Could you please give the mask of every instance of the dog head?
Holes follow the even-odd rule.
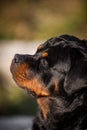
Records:
[[[16,54],[13,59],[12,61],[11,68],[11,72],[13,76],[13,78],[19,86],[25,89],[32,95],[37,97],[53,97],[59,95],[63,95],[65,94],[70,95],[74,93],[78,92],[83,89],[87,87],[87,42],[83,40],[81,40],[73,36],[66,35],[62,35],[62,36],[49,39],[45,43],[40,45],[34,55],[24,55]]]

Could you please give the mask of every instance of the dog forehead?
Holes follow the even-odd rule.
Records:
[[[52,37],[54,38],[49,39],[45,42],[39,45],[37,49],[37,51],[41,51],[47,49],[47,48],[51,48],[53,46],[57,44],[55,43],[60,41],[61,40],[57,37]]]
[[[49,39],[38,47],[38,50],[44,50],[51,47],[55,47],[53,46],[58,47],[60,45],[64,45],[62,47],[66,46],[70,46],[70,45],[74,47],[75,47],[81,44],[83,42],[81,40],[73,36],[69,35],[62,35],[58,37],[53,37]]]

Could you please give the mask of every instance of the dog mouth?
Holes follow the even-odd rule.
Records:
[[[15,81],[19,87],[23,89],[31,96],[36,98],[45,97],[49,96],[50,94],[47,88],[40,78],[40,77],[34,74],[31,76],[30,77],[31,73],[31,70],[30,70],[28,65],[25,63],[19,64],[17,65],[16,63],[16,65],[12,62],[10,69],[11,69],[12,76]]]
[[[31,97],[38,98],[38,96],[33,90],[22,87],[21,87],[26,93],[27,91],[27,95],[28,93]]]
[[[45,98],[50,96],[41,95],[37,95],[33,90],[22,87],[21,87],[24,91],[32,97],[36,99]]]

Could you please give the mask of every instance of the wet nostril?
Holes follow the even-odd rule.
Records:
[[[17,54],[15,54],[14,59],[13,58],[14,63],[18,63],[19,61],[19,55]]]
[[[21,55],[19,54],[15,54],[14,59],[13,58],[14,63],[19,63],[23,61],[23,59]]]

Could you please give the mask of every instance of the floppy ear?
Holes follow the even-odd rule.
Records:
[[[65,91],[70,95],[73,94],[73,93],[78,91],[86,87],[87,87],[87,57],[84,56],[86,55],[82,54],[84,53],[80,51],[79,48],[71,48],[70,54],[71,58],[71,64],[70,69],[67,73],[65,77],[64,86]]]

